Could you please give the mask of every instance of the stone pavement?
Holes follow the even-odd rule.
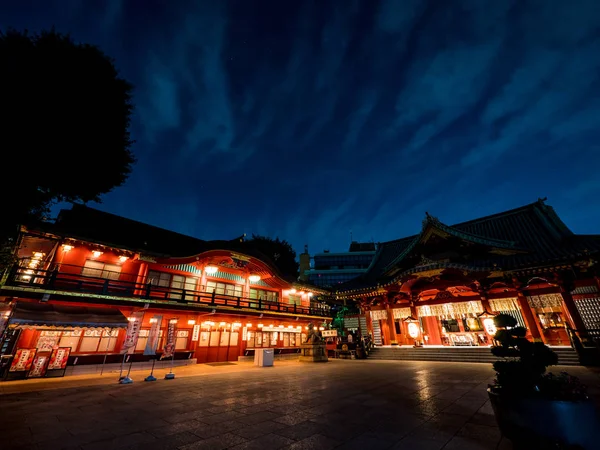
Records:
[[[328,449],[479,449],[512,448],[507,441],[501,439],[487,398],[486,387],[494,375],[489,364],[395,361],[363,361],[335,360],[325,364],[276,363],[273,368],[257,368],[248,363],[216,367],[203,365],[175,369],[177,379],[142,383],[143,373],[133,372],[134,385],[118,385],[114,375],[0,383],[0,449],[15,449],[173,449]],[[597,371],[569,366],[568,371],[588,384],[593,395],[600,393],[600,377]]]

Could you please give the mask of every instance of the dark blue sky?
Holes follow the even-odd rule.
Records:
[[[38,30],[55,25],[59,31],[71,32],[75,39],[97,44],[114,58],[123,75],[135,84],[134,150],[139,160],[128,183],[105,197],[101,209],[203,238],[232,238],[245,232],[284,237],[300,252],[305,242],[311,251],[346,251],[351,229],[356,240],[389,240],[418,232],[426,211],[449,224],[523,205],[545,196],[575,233],[600,233],[600,176],[600,0],[341,1],[158,1],[22,0],[0,6],[0,26]]]

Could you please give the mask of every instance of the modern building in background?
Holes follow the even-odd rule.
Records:
[[[366,243],[352,242],[349,248],[348,252],[334,253],[327,251],[316,254],[312,257],[312,264],[307,268],[307,263],[311,258],[306,247],[304,253],[300,255],[300,269],[302,276],[301,278],[309,283],[322,288],[334,288],[355,278],[366,272],[370,265],[376,252],[376,247],[375,243]]]
[[[142,362],[167,353],[176,361],[211,362],[237,361],[239,357],[252,355],[256,348],[274,348],[279,353],[296,353],[305,339],[309,324],[321,327],[331,313],[322,298],[327,292],[306,284],[285,279],[268,259],[245,245],[243,237],[227,241],[205,241],[76,204],[71,210],[62,210],[55,224],[22,228],[17,250],[18,262],[0,281],[0,371],[8,378],[40,377],[75,366],[119,363],[124,357],[133,362]]]

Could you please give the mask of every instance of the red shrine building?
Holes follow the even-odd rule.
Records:
[[[234,361],[243,356],[251,356],[256,348],[274,348],[276,353],[297,353],[310,325],[323,328],[331,313],[325,301],[327,291],[287,279],[280,274],[272,262],[245,243],[243,237],[228,241],[204,241],[76,204],[72,209],[61,211],[55,223],[32,227],[22,227],[17,247],[17,262],[0,283],[0,325],[2,364],[7,371],[11,364],[33,365],[43,357],[47,368],[58,368],[61,359],[71,367],[120,362],[126,346],[126,330],[133,321],[138,329],[138,340],[126,352],[128,361],[137,362],[147,361],[154,356],[144,355],[152,328],[156,328],[156,353],[160,356],[170,332],[174,350],[174,360],[194,360],[199,363]]]
[[[397,240],[381,243],[367,272],[359,278],[345,284],[336,292],[339,299],[357,301],[361,310],[361,332],[371,334],[376,345],[472,346],[489,345],[495,330],[492,318],[495,314],[504,313],[514,316],[520,324],[527,327],[530,338],[551,345],[571,345],[568,330],[573,328],[581,338],[600,337],[600,280],[597,275],[600,252],[600,235],[578,235],[573,233],[545,201],[540,199],[535,203],[489,216],[450,226],[427,214],[419,234]]]

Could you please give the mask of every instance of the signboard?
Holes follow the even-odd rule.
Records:
[[[326,330],[322,331],[322,336],[325,337],[334,337],[338,336],[337,330],[335,329],[331,330]]]
[[[33,361],[32,366],[28,373],[27,377],[29,378],[44,377],[46,373],[47,367],[49,360],[49,355],[36,355]]]
[[[9,372],[25,372],[29,371],[31,367],[37,350],[35,349],[18,349],[15,355],[10,367]]]
[[[121,354],[130,353],[134,351],[138,339],[144,312],[139,311],[132,314],[128,324],[126,336],[121,349]]]
[[[51,355],[49,364],[48,365],[47,370],[62,370],[66,369],[67,364],[71,349],[70,347],[60,347],[53,350]]]
[[[359,318],[357,317],[345,317],[344,320],[344,327],[347,329],[358,329],[359,327]]]
[[[247,341],[248,339],[248,331],[247,327],[243,327],[242,332],[242,341]]]
[[[192,335],[192,342],[196,342],[199,340],[200,330],[201,326],[197,324],[198,325],[194,325]]]
[[[162,320],[162,315],[154,316],[152,324],[148,334],[146,345],[144,351],[143,355],[156,355],[157,346],[160,333],[160,329]]]

